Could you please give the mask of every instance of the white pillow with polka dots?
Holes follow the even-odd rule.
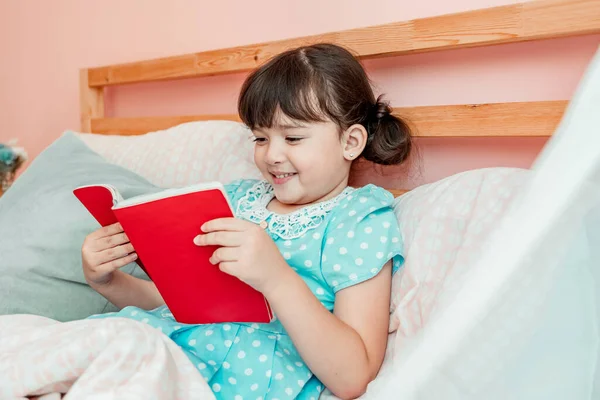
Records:
[[[393,285],[390,331],[398,330],[397,343],[417,333],[428,321],[439,305],[449,302],[460,288],[464,278],[475,267],[475,263],[490,232],[503,216],[516,190],[524,184],[530,175],[528,170],[512,168],[488,168],[463,172],[430,184],[419,187],[396,199],[394,209],[399,222],[404,242],[405,263],[403,269],[394,276]]]
[[[226,183],[243,178],[259,178],[260,174],[253,161],[253,144],[250,130],[239,122],[215,120],[184,123],[174,127],[137,136],[107,135],[80,133],[79,137],[93,150],[103,156],[107,161],[133,171],[159,187],[178,187],[206,181],[218,181]]]

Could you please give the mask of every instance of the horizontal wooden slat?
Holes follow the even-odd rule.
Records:
[[[544,1],[531,1],[523,3],[523,10],[521,15],[522,35],[534,39],[541,39],[562,36],[597,33],[600,28],[600,1],[596,0],[546,0]]]
[[[302,45],[320,42],[331,42],[346,46],[353,50],[357,56],[364,59],[413,53],[462,48],[586,34],[600,32],[600,0],[541,0],[407,21],[291,39],[203,52],[89,69],[89,86],[94,87],[137,82],[196,77],[248,71],[256,67],[282,51]]]
[[[387,189],[388,191],[392,193],[394,197],[398,197],[408,192],[410,190],[402,189]]]
[[[195,121],[218,120],[228,120],[239,121],[239,116],[232,114],[222,114],[218,115],[175,116],[153,117],[113,118],[104,118],[92,119],[91,124],[91,132],[99,134],[112,135],[139,135],[154,131],[166,129],[183,123]]]
[[[403,108],[394,108],[394,114],[405,118],[414,126],[416,136],[427,137],[542,137],[551,135],[559,122],[567,104],[567,101],[545,101],[541,102],[527,102],[466,105],[430,106]],[[153,131],[165,129],[185,122],[207,120],[228,120],[239,121],[238,116],[233,114],[219,115],[179,116],[157,117],[127,118],[98,118],[91,121],[92,132],[102,134],[137,135]]]
[[[541,102],[523,102],[440,106],[401,108],[395,109],[395,114],[406,117],[416,129],[415,135],[421,137],[542,137],[551,136],[559,122],[567,105],[567,101],[543,101]]]

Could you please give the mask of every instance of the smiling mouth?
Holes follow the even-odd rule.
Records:
[[[291,176],[296,175],[296,173],[292,173],[278,174],[271,173],[271,175],[278,179],[284,179]]]
[[[296,173],[270,173],[273,178],[273,183],[276,185],[282,185],[286,183],[290,180],[295,176],[298,174]]]

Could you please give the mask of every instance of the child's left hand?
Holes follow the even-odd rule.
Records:
[[[200,228],[203,233],[194,238],[194,243],[199,246],[215,245],[220,246],[213,254],[210,261],[213,265],[219,264],[220,270],[236,277],[264,294],[279,283],[281,274],[289,270],[288,265],[281,255],[276,245],[266,232],[261,227],[250,222],[234,218],[223,218],[209,221]]]

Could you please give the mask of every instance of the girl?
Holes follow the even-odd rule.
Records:
[[[216,268],[235,276],[263,293],[277,316],[271,324],[252,324],[182,325],[175,322],[153,283],[133,277],[117,270],[137,258],[134,250],[119,225],[103,228],[89,235],[82,248],[84,273],[90,285],[122,310],[117,313],[93,316],[97,318],[112,316],[132,318],[155,326],[178,344],[205,378],[218,399],[316,399],[325,387],[342,399],[361,396],[380,368],[386,347],[392,275],[403,263],[401,235],[392,209],[393,195],[371,184],[358,189],[347,186],[352,162],[361,157],[381,165],[399,164],[408,157],[411,147],[411,137],[406,124],[391,114],[388,106],[375,99],[366,74],[359,62],[345,49],[329,43],[303,47],[280,54],[251,74],[242,87],[238,107],[240,117],[254,134],[256,164],[265,179],[260,181],[239,181],[226,187],[237,218],[214,220],[199,228],[199,235],[191,239],[198,246],[219,245],[211,259]]]

